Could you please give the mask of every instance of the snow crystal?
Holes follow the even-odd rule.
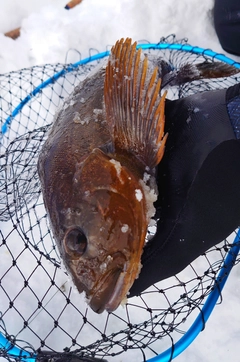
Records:
[[[93,118],[95,122],[102,121],[102,117],[101,116],[103,112],[103,109],[93,109]]]
[[[152,227],[156,225],[156,221],[154,219],[150,219],[149,223],[149,227]]]
[[[74,104],[76,103],[76,100],[72,99],[71,99],[69,103],[70,108],[71,107],[75,105]]]
[[[55,112],[53,120],[53,124],[54,124],[59,115],[62,110],[62,105],[60,105],[60,107],[59,105],[55,111]]]
[[[153,203],[157,200],[157,196],[156,192],[154,188],[152,188],[145,183],[144,180],[140,180],[139,182],[143,190],[146,202],[147,212],[147,219],[149,223],[150,221],[150,219],[154,216],[156,211],[154,206]]]
[[[77,112],[75,112],[74,115],[73,122],[76,123],[81,123],[82,122],[80,116],[81,115]]]
[[[105,262],[101,264],[100,267],[100,272],[103,273],[106,271],[107,267],[107,262],[106,264]]]
[[[75,112],[74,115],[73,122],[77,124],[86,125],[88,125],[90,120],[90,118],[88,117],[83,118],[85,119],[81,119],[79,112]]]
[[[102,114],[103,110],[102,112],[102,109],[93,109],[93,113],[96,115]]]
[[[151,175],[146,172],[145,172],[143,176],[143,179],[144,183],[148,183],[146,182],[149,181],[149,180],[151,176]]]
[[[122,307],[126,307],[124,306],[126,305],[128,301],[127,296],[125,296],[121,302],[120,304]]]
[[[120,162],[114,159],[111,159],[110,161],[114,166],[117,173],[117,177],[118,177],[121,183],[123,182],[121,176],[121,171],[122,167]]]
[[[193,112],[196,113],[197,113],[201,110],[197,107],[195,107]]]
[[[124,224],[121,228],[122,233],[126,233],[128,231],[129,227],[127,224]]]
[[[140,189],[136,189],[135,191],[135,195],[136,199],[140,202],[142,200],[143,196],[142,191]]]
[[[106,259],[107,264],[108,263],[112,261],[113,259],[114,258],[110,255],[108,255]]]

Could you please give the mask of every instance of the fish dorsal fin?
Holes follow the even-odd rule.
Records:
[[[141,49],[136,50],[136,42],[132,44],[131,39],[127,38],[126,40],[122,39],[116,43],[112,50],[106,69],[104,92],[104,97],[106,113],[106,117],[113,140],[116,149],[122,149],[136,155],[144,164],[150,168],[155,167],[160,161],[163,155],[166,141],[166,134],[164,137],[164,124],[165,122],[164,111],[166,92],[161,98],[159,93],[161,84],[161,79],[158,74],[158,67],[151,69],[148,64],[148,59],[141,54]]]

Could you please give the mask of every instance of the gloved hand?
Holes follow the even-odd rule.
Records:
[[[156,215],[159,219],[157,223],[157,232],[144,248],[142,259],[142,267],[139,277],[133,285],[130,291],[130,296],[136,295],[154,283],[174,275],[182,270],[192,261],[212,246],[219,243],[240,225],[240,143],[238,129],[240,130],[240,86],[237,85],[226,90],[209,91],[197,94],[178,100],[166,102],[166,123],[165,130],[169,133],[164,157],[157,169],[157,177],[159,192],[159,197],[155,206],[157,210]]]

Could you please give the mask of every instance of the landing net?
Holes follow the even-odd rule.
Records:
[[[205,322],[221,293],[221,289],[232,266],[237,264],[239,260],[237,256],[240,240],[237,231],[202,255],[179,274],[153,285],[139,296],[131,298],[124,307],[119,307],[114,313],[97,315],[87,305],[83,296],[77,292],[61,263],[43,203],[36,165],[39,153],[48,133],[56,110],[75,87],[109,52],[105,51],[73,64],[48,64],[0,75],[0,118],[1,124],[0,169],[0,356],[9,361],[21,360],[28,361],[57,359],[78,360],[87,361],[87,356],[113,361],[136,361],[149,360],[158,355],[154,361],[169,361],[185,348],[182,344],[182,337],[189,338],[188,344],[204,326]],[[188,45],[185,41],[177,42],[174,37],[169,37],[156,44],[141,43],[144,53],[156,55],[169,62],[175,70],[187,62],[222,61],[239,67],[239,64],[217,53]],[[240,76],[204,81],[196,81],[170,89],[171,99],[183,97],[201,91],[226,88],[239,82]],[[199,322],[191,329],[192,324],[197,317]]]

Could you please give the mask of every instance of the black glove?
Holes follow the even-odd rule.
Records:
[[[159,217],[156,234],[145,246],[142,257],[142,267],[139,277],[135,282],[130,291],[130,296],[136,295],[154,283],[174,275],[182,270],[192,261],[211,247],[220,242],[240,225],[240,141],[236,138],[240,121],[240,86],[237,85],[226,90],[209,91],[193,95],[179,100],[166,102],[166,124],[165,129],[169,134],[163,159],[158,167],[157,174],[159,197],[155,206],[157,210],[156,216]]]

